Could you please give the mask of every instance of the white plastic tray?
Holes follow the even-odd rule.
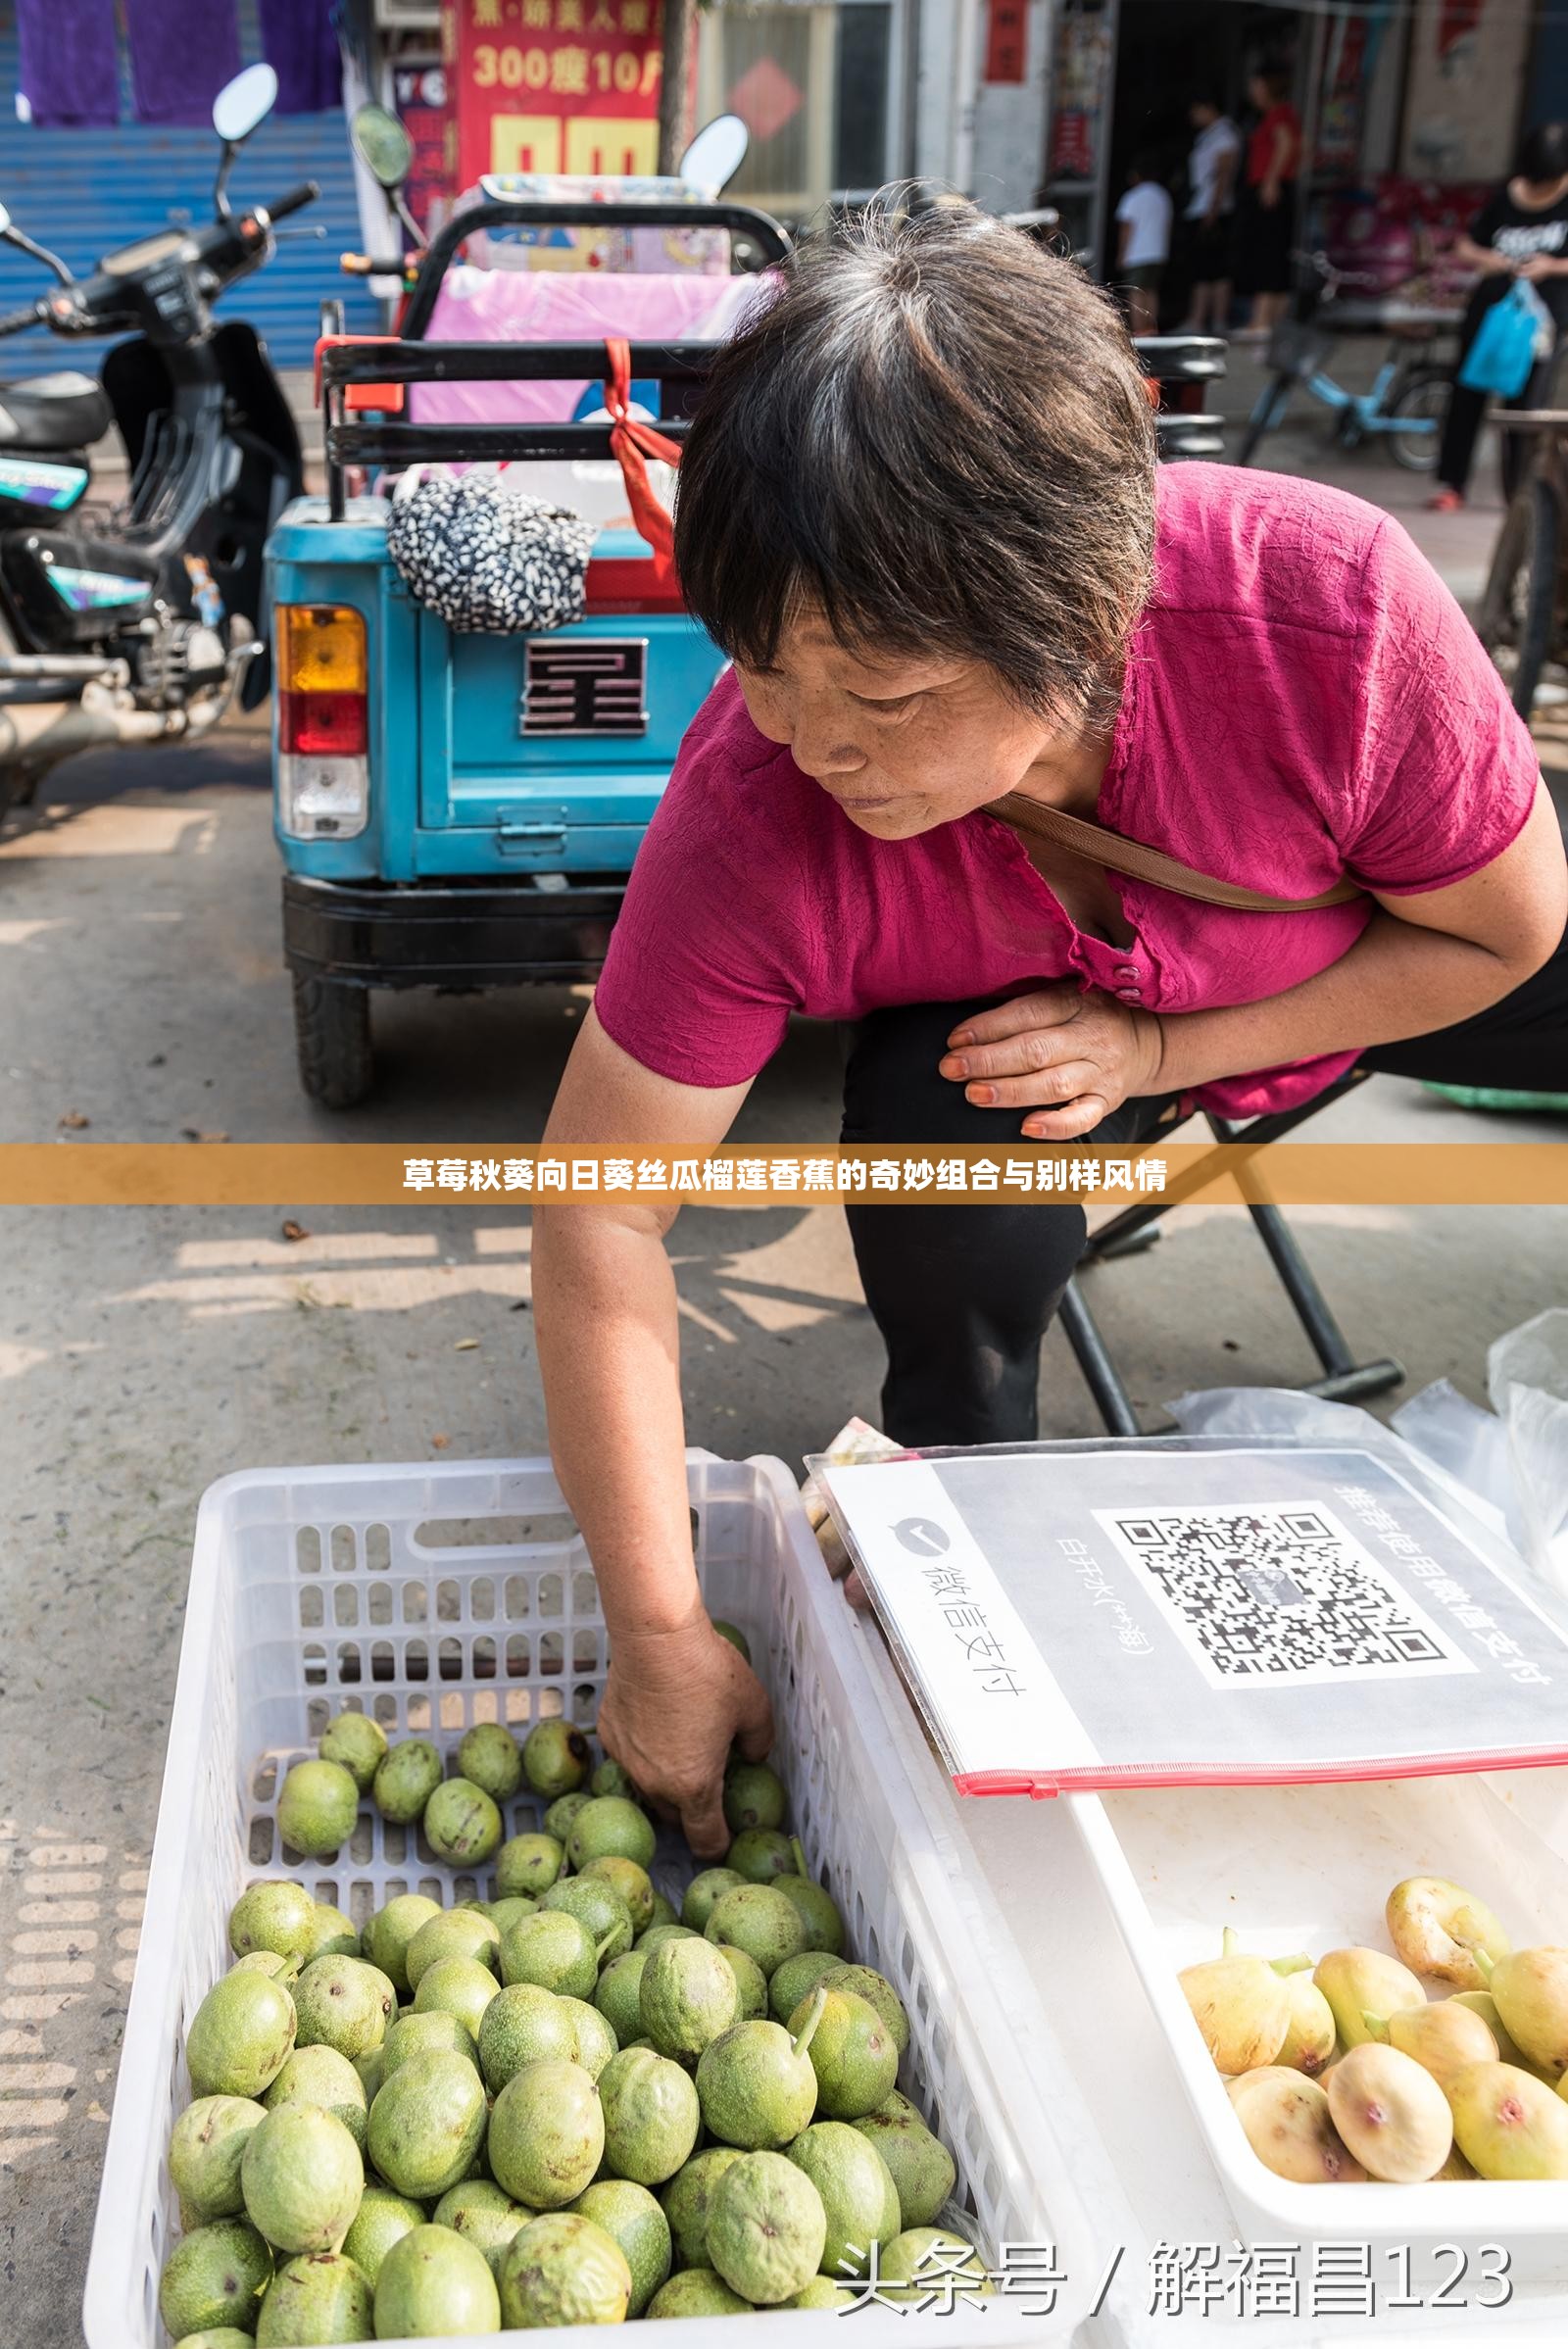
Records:
[[[472,1721],[499,1718],[519,1729],[551,1711],[592,1722],[608,1660],[590,1563],[545,1461],[262,1471],[226,1478],[202,1500],[158,1828],[87,2279],[83,2320],[88,2349],[157,2349],[157,2280],[176,2221],[165,2155],[172,2118],[189,2094],[181,2048],[190,2015],[226,1961],[225,1913],[247,1881],[282,1872],[272,1812],[281,1773],[346,1699],[371,1712],[392,1735],[428,1734],[449,1753]],[[1095,2244],[1062,2142],[1078,2145],[1080,2117],[1056,2104],[1062,2053],[1042,2022],[1020,2017],[985,1913],[955,1875],[953,1850],[928,1823],[943,1810],[944,1781],[911,1721],[880,1704],[867,1668],[874,1649],[827,1577],[788,1473],[774,1460],[729,1464],[696,1453],[688,1461],[700,1570],[710,1607],[745,1628],[776,1712],[779,1767],[808,1854],[845,1908],[854,1954],[891,1977],[909,2010],[912,2042],[902,2078],[956,2153],[962,2197],[991,2255],[1004,2242],[1054,2244],[1070,2279],[1048,2321],[999,2297],[977,2315],[911,2317],[876,2307],[854,2317],[861,2344],[1061,2343],[1082,2313],[1093,2281]],[[303,1868],[298,1879],[361,1918],[392,1892],[438,1878],[405,1832],[365,1813],[342,1864]],[[767,2315],[775,2349],[821,2349],[825,2317]],[[510,1807],[509,1834],[533,1824],[537,1806],[526,1795]]]

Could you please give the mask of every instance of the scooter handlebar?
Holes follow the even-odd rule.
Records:
[[[320,194],[318,183],[308,181],[297,186],[267,208],[269,219],[273,223],[313,203]]]
[[[43,320],[46,317],[46,304],[40,299],[0,317],[0,336],[7,336],[24,329]]]

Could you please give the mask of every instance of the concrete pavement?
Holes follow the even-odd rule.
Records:
[[[528,1224],[506,1206],[326,1211],[283,1199],[268,1210],[10,1210],[0,1215],[7,1266],[0,1324],[0,1619],[5,1622],[0,1835],[8,1860],[0,1962],[0,2256],[7,2345],[73,2338],[157,1800],[196,1500],[211,1480],[246,1464],[534,1453],[546,1444],[530,1325]],[[520,1141],[536,1138],[584,1000],[568,989],[491,998],[389,997],[376,1007],[384,1082],[377,1102],[347,1120],[312,1110],[295,1086],[286,985],[279,965],[265,731],[231,728],[201,753],[79,762],[0,842],[0,1140],[176,1140],[188,1132],[253,1140]],[[855,1409],[875,1417],[879,1357],[839,1214],[832,1211],[689,1212],[675,1231],[691,1441],[725,1452],[775,1451],[794,1466]],[[1563,1291],[1568,1210],[1303,1210],[1294,1219],[1357,1349],[1401,1354],[1416,1385],[1444,1375],[1479,1395],[1487,1342]],[[1095,1273],[1093,1302],[1152,1422],[1161,1399],[1195,1385],[1290,1382],[1310,1374],[1304,1344],[1234,1210],[1186,1210],[1155,1252]],[[747,1104],[747,1140],[826,1140],[837,1128],[837,1049],[831,1033],[802,1024]],[[1499,1130],[1381,1079],[1310,1132],[1463,1143]],[[1456,584],[1478,575],[1496,510],[1482,503],[1437,534],[1413,480],[1353,457],[1335,475],[1401,508]],[[1059,1338],[1052,1338],[1042,1394],[1047,1433],[1091,1436],[1098,1423]],[[1279,461],[1321,466],[1314,439],[1284,440]],[[1560,1141],[1563,1127],[1542,1119],[1506,1131]]]

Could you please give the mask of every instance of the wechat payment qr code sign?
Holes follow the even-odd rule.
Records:
[[[1131,1512],[1097,1508],[1093,1515],[1214,1690],[1274,1680],[1298,1687],[1428,1674],[1472,1673],[1477,1667],[1371,1555],[1335,1512],[1317,1501],[1191,1507]]]

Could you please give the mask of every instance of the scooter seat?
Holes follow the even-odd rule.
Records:
[[[65,370],[17,382],[0,382],[0,449],[74,450],[95,441],[109,429],[113,412],[99,382],[83,372]]]

